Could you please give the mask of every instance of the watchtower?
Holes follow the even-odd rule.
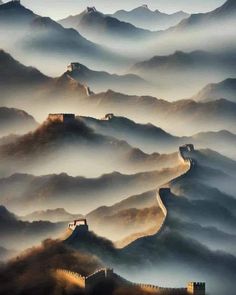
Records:
[[[65,123],[70,122],[75,120],[75,114],[61,113],[53,113],[55,114],[50,114],[48,115],[48,119],[46,120],[53,122],[58,122]]]
[[[92,7],[87,7],[87,11],[88,13],[92,13],[97,11],[95,7],[94,6]]]
[[[86,231],[86,233],[89,229],[88,227],[87,220],[83,218],[81,219],[74,220],[73,222],[72,222],[68,224],[68,228],[72,230],[73,232],[78,226],[80,230],[81,231]]]
[[[67,70],[70,72],[74,71],[75,70],[79,70],[80,68],[80,64],[77,62],[72,62],[67,66]]]
[[[206,284],[203,282],[189,282],[187,288],[187,293],[193,295],[205,295],[206,293]]]

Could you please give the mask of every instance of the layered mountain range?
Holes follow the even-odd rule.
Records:
[[[216,132],[201,132],[188,137],[186,136],[181,137],[175,136],[152,124],[140,124],[125,117],[116,116],[114,115],[108,120],[100,120],[90,117],[80,117],[86,124],[98,133],[109,136],[115,137],[121,140],[124,140],[146,152],[151,153],[157,150],[160,152],[173,152],[178,149],[179,146],[187,142],[191,142],[199,147],[206,147],[217,150],[232,157],[235,157],[232,147],[236,141],[236,135],[225,130],[223,130]]]
[[[89,7],[80,14],[74,16],[70,16],[58,22],[66,28],[73,28],[80,32],[83,35],[96,42],[104,44],[105,42],[109,43],[113,41],[117,38],[123,43],[133,42],[139,42],[139,39],[151,38],[152,34],[150,31],[138,28],[127,22],[121,21],[113,17],[105,15],[101,12],[97,11],[95,7]],[[109,45],[112,46],[112,44]]]
[[[123,9],[113,14],[106,14],[91,6],[81,13],[74,9],[71,15],[58,22],[49,17],[41,16],[43,2],[36,0],[26,8],[20,1],[10,1],[0,6],[0,115],[0,295],[87,294],[87,282],[99,277],[91,294],[132,294],[147,295],[154,287],[149,284],[172,288],[185,287],[187,282],[206,282],[206,292],[201,295],[235,295],[236,252],[234,245],[236,241],[236,188],[236,163],[235,146],[236,142],[235,23],[236,1],[228,0],[214,11],[189,15],[181,11],[169,14],[150,9],[146,5],[127,11]],[[54,9],[60,11],[60,15],[68,15],[70,2],[54,1]],[[186,289],[158,289],[169,295],[186,293]],[[108,280],[112,268],[118,281]],[[101,279],[100,273],[105,273],[106,280]],[[127,281],[146,284],[133,285]],[[38,14],[31,11],[32,6]]]
[[[68,56],[70,59],[77,58],[83,61],[90,61],[90,64],[96,64],[101,66],[104,63],[112,65],[117,61],[121,62],[122,58],[114,54],[81,36],[76,30],[63,28],[62,26],[48,17],[42,17],[35,14],[30,10],[26,8],[18,1],[11,1],[0,6],[1,41],[4,42],[6,47],[9,48],[19,55],[24,57],[24,61],[31,61],[32,64],[40,65],[37,61],[39,56],[47,62],[54,61],[54,69],[51,69],[51,72],[57,73],[58,65],[62,65],[68,61]],[[8,30],[15,36],[14,41],[8,35],[3,33]],[[45,69],[45,65],[41,63],[41,69]],[[16,51],[13,44],[17,44],[17,49]],[[50,71],[50,67],[46,68]],[[60,62],[57,58],[60,57]]]
[[[47,237],[51,237],[58,238],[62,233],[65,224],[61,223],[51,223],[47,221],[36,221],[34,222],[22,221],[16,216],[5,208],[4,206],[0,206],[0,219],[1,223],[0,228],[1,237],[2,237],[1,241],[1,245],[7,249],[22,250],[34,244],[35,245]]]
[[[19,132],[23,134],[37,127],[38,123],[36,122],[34,118],[24,111],[18,109],[12,108],[0,107],[0,132],[1,136],[7,135],[10,133],[19,133]]]
[[[167,14],[157,10],[152,11],[147,5],[143,5],[128,11],[124,10],[120,10],[111,15],[112,16],[122,21],[128,22],[138,27],[140,27],[151,30],[162,30],[178,24],[181,20],[190,16],[186,13],[182,11],[178,11],[174,13],[170,14]]]

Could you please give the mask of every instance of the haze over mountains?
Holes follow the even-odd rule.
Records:
[[[191,93],[195,92],[207,84],[212,81],[218,81],[235,75],[235,59],[234,54],[214,54],[210,52],[200,51],[195,51],[188,53],[177,51],[175,53],[167,56],[156,56],[146,61],[134,65],[130,70],[130,72],[138,75],[151,83],[158,83],[160,86],[160,94],[162,97],[175,98],[191,97]],[[221,71],[216,71],[219,67]]]
[[[68,70],[67,74],[74,79],[80,83],[88,85],[96,92],[107,91],[108,89],[112,89],[115,91],[122,92],[122,91],[128,94],[141,94],[144,90],[148,94],[153,94],[156,90],[155,86],[147,82],[143,79],[136,75],[132,74],[119,75],[115,74],[111,74],[107,72],[98,71],[94,71],[81,64],[77,63],[77,68],[70,72]]]
[[[34,118],[25,112],[24,111],[12,108],[0,107],[0,135],[2,136],[6,135],[10,133],[18,133],[20,128],[21,133],[23,134],[37,127],[37,123]]]
[[[1,246],[11,249],[14,244],[14,250],[22,250],[34,244],[38,243],[43,239],[50,236],[56,238],[61,235],[61,232],[64,226],[64,225],[59,223],[57,224],[53,224],[49,222],[45,222],[41,221],[31,223],[22,221],[18,219],[15,215],[10,212],[4,207],[0,205],[0,218],[1,222],[0,231],[2,239],[1,240]]]
[[[147,5],[143,5],[128,11],[124,10],[120,10],[111,15],[112,16],[122,21],[128,22],[138,27],[141,27],[150,30],[162,30],[178,24],[181,20],[188,17],[189,15],[183,11],[179,11],[172,14],[167,14],[162,12],[158,10],[152,11]]]
[[[118,170],[124,173],[133,173],[158,169],[175,166],[178,157],[176,154],[162,155],[158,153],[147,154],[140,150],[132,147],[124,141],[120,141],[114,138],[97,134],[80,120],[76,120],[66,123],[46,121],[41,125],[35,131],[19,137],[5,145],[0,146],[1,161],[2,165],[1,171],[1,175],[8,175],[16,172],[15,163],[18,163],[17,171],[29,173],[46,174],[52,171],[60,173],[65,171],[71,175],[77,175],[81,173],[88,176],[96,176],[99,174]],[[76,155],[78,162],[78,166],[74,166],[74,155]],[[95,158],[95,152],[100,151],[100,159]],[[45,161],[45,165],[41,167],[41,161]],[[107,158],[109,154],[114,157]],[[89,161],[85,159],[88,157]]]
[[[111,205],[128,197],[139,193],[155,189],[159,185],[180,174],[185,168],[180,166],[175,168],[158,171],[147,172],[130,175],[123,175],[119,173],[112,173],[95,178],[76,177],[72,177],[66,174],[54,175],[37,176],[21,174],[15,174],[9,177],[0,179],[1,192],[2,190],[1,200],[2,204],[21,215],[30,214],[36,207],[39,210],[53,209],[60,206],[73,213],[77,213],[73,210],[79,202],[78,212],[84,214],[103,205]]]
[[[74,73],[76,79],[77,71],[70,73],[66,72],[58,78],[51,78],[34,69],[26,67],[19,63],[6,53],[2,51],[2,58],[4,61],[4,69],[8,67],[8,71],[1,71],[4,82],[2,99],[0,104],[18,108],[23,108],[33,115],[38,120],[42,120],[47,116],[48,112],[60,111],[64,110],[68,112],[72,112],[77,108],[80,115],[87,114],[96,117],[102,117],[107,113],[111,112],[120,115],[132,118],[139,122],[151,122],[159,126],[165,130],[174,134],[178,134],[187,135],[210,130],[215,131],[227,129],[235,134],[236,131],[233,123],[235,120],[235,103],[222,99],[204,103],[200,103],[190,100],[184,100],[176,101],[171,103],[154,97],[127,95],[115,92],[111,90],[102,93],[94,94],[88,93],[88,88],[72,78]],[[35,79],[31,86],[27,87],[30,80],[28,76],[32,70],[35,74]],[[92,75],[85,80],[88,81],[97,73],[92,72]],[[121,79],[114,76],[112,83]],[[96,78],[104,76],[101,72]],[[83,66],[82,68],[82,74],[79,70],[79,74],[83,75]],[[14,95],[17,89],[18,95]],[[22,77],[19,82],[19,77]]]
[[[139,124],[127,118],[113,115],[113,117],[109,120],[99,120],[89,117],[80,117],[86,124],[97,132],[106,135],[115,137],[128,142],[146,152],[151,153],[157,150],[161,152],[173,152],[177,150],[180,145],[190,141],[199,147],[207,147],[212,149],[216,149],[225,154],[230,156],[235,157],[232,147],[236,141],[236,135],[225,130],[222,130],[218,132],[202,132],[186,137],[180,137],[174,136],[168,133],[154,125],[149,123],[147,124]]]
[[[100,46],[93,43],[82,37],[77,31],[70,29],[65,29],[60,25],[48,17],[41,17],[35,14],[30,10],[26,8],[16,1],[14,2],[9,2],[0,6],[1,41],[5,43],[5,47],[12,51],[19,56],[23,57],[23,60],[35,64],[40,65],[37,61],[38,57],[43,58],[49,65],[53,63],[53,68],[47,67],[47,72],[56,73],[59,65],[67,64],[69,60],[77,58],[89,64],[94,64],[97,60],[97,65],[102,65],[110,60],[111,64],[121,59]],[[14,41],[3,33],[7,30],[16,35]],[[17,44],[18,50],[15,50],[14,44]],[[45,69],[45,66],[41,64],[41,68]],[[58,59],[60,56],[60,62]]]
[[[23,1],[9,1],[0,7],[0,139],[0,295],[38,294],[71,295],[89,293],[81,285],[82,276],[89,276],[89,281],[99,278],[91,295],[110,294],[148,295],[146,287],[128,284],[127,279],[131,282],[151,284],[164,287],[185,288],[188,282],[206,282],[206,291],[201,295],[235,295],[236,243],[236,158],[235,149],[236,139],[235,26],[236,6],[234,1],[210,0],[206,2],[161,0],[156,3],[150,0],[149,8],[136,0],[109,2],[109,11],[103,4],[108,0],[78,1]],[[101,279],[98,268],[111,268],[125,279],[111,280]],[[189,15],[182,11],[190,4],[195,14]],[[176,289],[164,289],[166,295],[178,294]],[[72,271],[79,273],[72,279]],[[216,10],[206,12],[206,7]],[[102,271],[109,276],[110,271]]]
[[[74,16],[70,16],[58,22],[66,28],[73,28],[80,32],[83,36],[88,36],[89,39],[102,44],[106,43],[114,42],[116,38],[119,38],[120,42],[124,43],[135,42],[139,42],[139,39],[150,38],[152,34],[151,32],[134,26],[127,22],[121,21],[113,17],[105,15],[98,11],[97,11],[95,7],[88,7],[85,11],[80,14]],[[113,46],[110,43],[109,46]]]
[[[224,98],[233,102],[236,102],[235,93],[236,95],[236,79],[230,78],[219,83],[211,84],[210,84],[206,86],[194,96],[192,98],[198,101],[211,101],[216,100],[222,98]]]

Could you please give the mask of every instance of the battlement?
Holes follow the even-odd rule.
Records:
[[[189,282],[187,288],[187,290],[188,294],[197,295],[205,295],[206,289],[206,284],[203,282]]]
[[[75,220],[72,222],[68,224],[68,228],[73,231],[78,227],[79,227],[79,229],[87,232],[89,230],[88,226],[87,221],[86,219],[79,219]]]
[[[114,272],[112,268],[102,268],[91,274],[86,277],[80,275],[80,274],[66,270],[60,269],[56,271],[66,279],[72,282],[72,281],[76,284],[85,289],[86,293],[90,293],[89,291],[94,288],[97,284],[111,280],[115,281],[117,285],[124,286],[135,286],[146,292],[151,294],[172,295],[186,295],[190,294],[195,295],[205,295],[205,283],[201,283],[193,282],[188,283],[187,288],[170,288],[160,287],[156,285],[135,283],[127,280]]]
[[[195,149],[193,144],[186,144],[179,147],[179,154],[182,160],[185,161],[189,161],[190,157],[189,158],[189,153],[193,152]]]
[[[75,114],[70,114],[60,113],[56,113],[54,114],[49,114],[47,120],[51,122],[61,122],[63,123],[70,122],[75,120]]]
[[[74,71],[75,70],[79,70],[80,68],[80,64],[77,62],[72,62],[67,66],[67,70],[70,72]]]

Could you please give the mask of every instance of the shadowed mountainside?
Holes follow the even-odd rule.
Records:
[[[66,224],[60,223],[54,224],[49,222],[41,221],[29,223],[29,222],[19,220],[16,216],[7,210],[4,206],[0,206],[0,227],[1,241],[1,245],[7,248],[11,248],[13,244],[13,247],[18,250],[22,250],[34,244],[36,244],[47,237],[55,237],[60,236],[65,225]]]
[[[86,84],[90,86],[95,92],[107,91],[108,89],[112,89],[115,91],[121,91],[128,94],[139,94],[144,93],[153,94],[156,90],[154,86],[142,79],[138,76],[133,74],[119,75],[115,74],[111,74],[107,72],[97,71],[92,70],[81,64],[78,64],[78,67],[71,72],[67,72],[67,76],[68,75],[80,83]]]
[[[155,191],[149,191],[142,194],[130,197],[122,201],[111,206],[103,206],[98,208],[86,215],[87,221],[88,219],[90,229],[100,236],[103,236],[113,241],[119,241],[123,240],[123,247],[125,244],[125,239],[132,241],[131,236],[143,232],[150,230],[154,231],[154,227],[158,230],[163,219],[163,214],[157,202],[156,195]],[[122,244],[119,242],[119,246]]]
[[[218,22],[227,20],[229,18],[234,18],[236,14],[236,8],[235,1],[233,0],[227,0],[223,5],[210,12],[206,13],[193,14],[188,18],[180,22],[175,29],[180,30],[192,29],[197,27],[200,26],[211,25]]]
[[[121,58],[100,46],[84,38],[76,30],[63,28],[62,26],[48,17],[42,17],[35,14],[17,1],[11,1],[0,6],[0,21],[1,27],[0,32],[2,32],[1,40],[5,42],[5,46],[10,47],[12,51],[19,54],[24,57],[24,61],[30,62],[32,64],[36,65],[42,69],[45,69],[45,65],[40,64],[38,57],[47,61],[54,60],[54,69],[47,69],[50,71],[57,72],[58,67],[68,62],[68,58],[73,59],[77,59],[89,62],[90,60],[90,65],[94,64],[101,66],[105,64],[116,64],[117,61],[122,62],[122,58]],[[2,34],[7,30],[15,35],[14,42],[12,40],[7,34]],[[17,44],[17,50],[13,45]]]
[[[33,110],[33,113],[38,115],[39,111],[45,112],[45,104],[46,102],[49,113],[50,109],[55,110],[55,101],[58,109],[62,108],[69,99],[71,106],[78,102],[80,98],[87,97],[87,88],[74,80],[66,74],[64,74],[57,78],[53,78],[46,76],[36,69],[31,67],[28,67],[20,63],[10,55],[4,51],[0,49],[0,83],[1,95],[0,104],[6,106],[14,106],[20,109],[24,108],[30,111]]]
[[[235,59],[234,54],[226,51],[224,52],[216,53],[198,50],[190,52],[177,51],[169,55],[155,56],[148,60],[136,64],[131,68],[129,72],[138,75],[147,81],[159,85],[160,90],[159,95],[165,98],[167,97],[172,100],[178,98],[191,96],[194,93],[200,88],[213,81],[218,81],[235,75]],[[188,83],[189,87],[185,87]]]
[[[20,174],[16,174],[0,180],[1,194],[1,203],[15,211],[20,215],[24,212],[28,213],[35,209],[40,210],[50,208],[63,207],[71,212],[76,210],[81,213],[88,212],[102,205],[110,205],[120,200],[124,200],[128,196],[134,195],[143,192],[154,189],[159,185],[168,181],[177,175],[179,175],[184,168],[181,165],[177,167],[165,169],[158,171],[145,172],[132,175],[123,175],[117,172],[109,174],[103,175],[97,178],[73,177],[66,174],[54,175],[38,176]]]
[[[207,131],[211,130],[216,131],[224,129],[228,130],[234,133],[236,129],[233,127],[236,115],[236,104],[223,99],[211,102],[203,103],[199,103],[192,100],[181,100],[173,102],[169,102],[164,100],[148,96],[130,96],[109,90],[109,91],[95,95],[90,97],[90,112],[92,113],[96,111],[101,117],[110,112],[117,114],[117,116],[122,116],[130,118],[140,122],[150,122],[169,132],[177,134],[186,135],[193,134],[197,132]]]
[[[87,233],[85,237],[76,232],[66,241],[69,245],[78,249],[92,253],[99,256],[109,264],[114,265],[128,263],[133,274],[138,268],[140,277],[140,264],[144,268],[148,265],[149,271],[144,271],[141,275],[147,275],[154,271],[159,275],[159,280],[161,280],[161,273],[170,273],[170,268],[174,273],[175,280],[187,280],[193,276],[200,279],[205,278],[208,283],[208,291],[217,294],[221,294],[226,287],[220,283],[216,283],[223,275],[229,294],[232,294],[233,287],[232,280],[234,278],[235,256],[228,254],[224,251],[235,253],[231,243],[235,238],[235,214],[232,210],[235,199],[231,198],[231,203],[228,204],[229,196],[225,198],[226,194],[218,194],[216,202],[214,193],[211,201],[208,195],[213,179],[220,185],[219,180],[227,175],[219,170],[217,171],[211,168],[212,154],[208,152],[206,156],[205,166],[201,166],[201,157],[197,156],[202,151],[193,151],[189,157],[191,158],[196,154],[194,158],[194,164],[188,173],[171,181],[170,186],[176,193],[176,196],[169,192],[163,200],[167,208],[168,214],[162,230],[158,233],[149,237],[140,238],[121,250],[115,250],[108,242]],[[193,195],[195,194],[195,198],[182,190],[182,194],[177,193],[177,187],[185,184],[189,186]],[[222,156],[220,165],[224,164],[224,170],[226,170],[226,165],[230,171],[232,166],[227,159]],[[201,187],[206,187],[206,182],[209,189],[207,194],[208,198],[200,194]],[[138,278],[138,274],[130,275],[123,268],[123,272],[127,274],[129,279]],[[179,272],[183,268],[188,268],[188,273],[183,271]],[[94,243],[99,244],[98,248],[93,247]],[[197,196],[194,192],[200,192]],[[222,238],[226,240],[222,244]]]
[[[230,78],[219,83],[211,84],[207,85],[194,96],[191,98],[197,101],[211,101],[223,98],[233,102],[236,102],[236,79]]]
[[[55,173],[65,172],[75,175],[98,175],[116,170],[126,173],[134,173],[143,171],[161,169],[167,167],[174,167],[178,161],[178,154],[165,154],[161,155],[157,153],[147,154],[138,149],[132,147],[124,141],[120,141],[114,138],[101,135],[95,133],[79,119],[63,123],[57,121],[53,122],[49,120],[45,121],[42,125],[33,132],[20,136],[10,143],[0,146],[0,151],[2,167],[1,171],[2,175],[12,174],[16,172],[15,165],[18,163],[17,171],[25,173],[49,174],[51,170]],[[99,153],[99,159],[95,156]]]
[[[227,155],[234,157],[234,152],[232,148],[236,142],[236,135],[224,130],[217,132],[201,132],[192,136],[184,137],[179,137],[171,135],[160,128],[152,124],[141,124],[124,117],[116,116],[113,114],[111,118],[107,120],[100,120],[90,117],[78,117],[96,132],[108,136],[113,136],[120,140],[124,140],[146,152],[150,153],[157,150],[162,153],[165,152],[173,152],[178,149],[179,145],[191,142],[199,148],[207,148],[215,149]]]
[[[67,28],[73,28],[77,30],[82,34],[90,39],[96,42],[101,43],[108,42],[108,46],[111,46],[110,42],[115,40],[115,38],[119,38],[122,42],[138,42],[142,39],[149,38],[153,35],[150,31],[138,28],[129,23],[121,21],[113,17],[109,16],[97,11],[95,7],[89,7],[84,11],[78,15],[68,17],[59,21],[60,24]]]
[[[23,134],[30,131],[31,130],[36,128],[38,124],[32,116],[31,116],[27,113],[25,111],[13,108],[0,107],[0,136],[2,136],[6,135],[10,133],[19,133]]]
[[[1,104],[14,106],[22,109],[23,108],[35,116],[45,117],[48,112],[53,112],[57,111],[72,112],[78,107],[81,114],[86,113],[96,117],[112,112],[125,117],[133,118],[137,121],[142,122],[151,122],[170,132],[177,133],[184,133],[188,135],[198,132],[211,130],[216,131],[226,129],[232,132],[236,132],[234,125],[236,108],[234,103],[223,99],[215,101],[203,103],[198,103],[192,100],[182,100],[171,103],[151,96],[131,96],[119,93],[109,90],[105,92],[88,96],[88,89],[73,79],[66,73],[57,79],[49,78],[43,75],[43,80],[47,80],[47,84],[41,82],[41,73],[37,72],[40,77],[39,82],[37,78],[36,86],[28,87],[31,78],[24,80],[22,90],[15,86],[15,80],[11,77],[26,76],[30,69],[20,64],[5,53],[1,52],[3,60],[7,60],[6,65],[10,70],[4,74],[6,83],[1,98]],[[16,90],[19,95],[16,96]],[[22,69],[24,74],[21,74]]]
[[[28,295],[34,293],[40,295],[47,293],[49,291],[55,293],[62,293],[68,295],[80,294],[81,295],[85,293],[79,288],[63,280],[59,280],[54,274],[54,270],[59,269],[66,269],[78,272],[86,276],[92,273],[103,266],[101,263],[96,257],[90,257],[90,256],[71,249],[67,247],[58,241],[46,240],[40,245],[30,249],[26,252],[21,254],[15,259],[13,259],[6,264],[1,266],[0,271],[0,281],[1,287],[0,294],[10,294],[15,295],[21,293]],[[9,281],[9,276],[11,276],[11,280]]]

